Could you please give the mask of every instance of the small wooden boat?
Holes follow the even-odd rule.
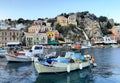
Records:
[[[28,53],[24,51],[20,51],[17,53],[9,53],[9,54],[5,56],[7,60],[7,61],[20,62],[26,62],[33,61],[33,57],[31,53],[29,51]],[[29,52],[29,56],[28,54]]]
[[[55,62],[51,65],[45,65],[41,63],[38,61],[34,61],[34,64],[36,69],[38,73],[49,73],[62,72],[68,72],[79,69],[82,69],[86,67],[90,66],[90,62],[89,61],[78,63],[63,63]]]
[[[12,51],[7,55],[5,56],[7,60],[8,61],[21,62],[26,62],[30,61],[28,62],[33,61],[34,56],[37,55],[43,54],[43,52],[44,50],[42,45],[33,45],[31,50],[29,50],[26,48],[21,47],[20,49],[14,50],[14,52]]]
[[[55,57],[57,56],[50,58],[46,58],[42,59],[34,58],[34,65],[38,73],[50,73],[59,72],[57,73],[62,72],[70,72],[75,70],[80,69],[82,70],[83,68],[88,67],[91,65],[93,65],[94,61],[94,58],[89,55],[90,54],[84,55],[83,56],[79,50],[74,51],[76,50],[72,51],[72,50],[70,51],[66,51],[64,55],[65,56],[59,56]]]

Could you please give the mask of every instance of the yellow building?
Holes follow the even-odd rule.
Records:
[[[67,26],[68,25],[68,21],[66,17],[62,16],[58,16],[57,19],[57,23],[58,23],[62,26]]]
[[[49,31],[51,32],[46,32],[46,33],[49,39],[50,38],[51,40],[55,40],[55,32]]]

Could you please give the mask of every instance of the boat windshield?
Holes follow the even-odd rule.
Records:
[[[35,49],[36,50],[42,49],[42,47],[40,47],[36,46]]]

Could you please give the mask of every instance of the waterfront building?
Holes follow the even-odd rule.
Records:
[[[48,37],[46,33],[39,33],[38,36],[39,40],[39,44],[48,44]]]
[[[26,33],[25,31],[25,38],[26,46],[33,46],[34,44],[33,40],[34,38],[34,34],[32,33]]]
[[[29,47],[34,45],[43,44],[47,44],[48,40],[47,42],[48,38],[46,33],[31,33],[27,32],[29,33],[25,33],[25,36],[26,46],[30,46]]]
[[[26,31],[25,36],[26,40],[25,38],[26,42],[26,45],[29,46],[40,44],[48,44],[48,36],[52,38],[53,39],[55,39],[55,35],[54,37],[52,32],[51,34],[52,28],[49,23],[47,23],[43,22],[46,23],[41,25],[39,24],[34,24],[28,28],[28,34]],[[47,24],[47,25],[46,26],[46,24]],[[49,32],[50,32],[50,33],[49,34]]]
[[[21,42],[21,31],[20,30],[12,29],[4,29],[0,30],[0,46],[3,47],[7,45],[7,42]]]
[[[98,38],[94,39],[94,44],[113,44],[117,43],[117,40],[114,38],[112,38],[112,34],[111,36],[105,36],[101,38]]]
[[[113,44],[118,42],[114,39],[113,39],[109,36],[104,36],[103,39],[103,43],[108,44]]]

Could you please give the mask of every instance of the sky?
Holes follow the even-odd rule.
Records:
[[[101,16],[105,16],[109,18],[109,19],[113,18],[115,22],[120,23],[120,0],[0,0],[0,20],[2,20],[10,18],[13,20],[21,18],[27,19],[36,20],[39,18],[53,18],[62,13],[74,13],[78,12],[89,11],[89,13],[96,15],[97,17]]]

